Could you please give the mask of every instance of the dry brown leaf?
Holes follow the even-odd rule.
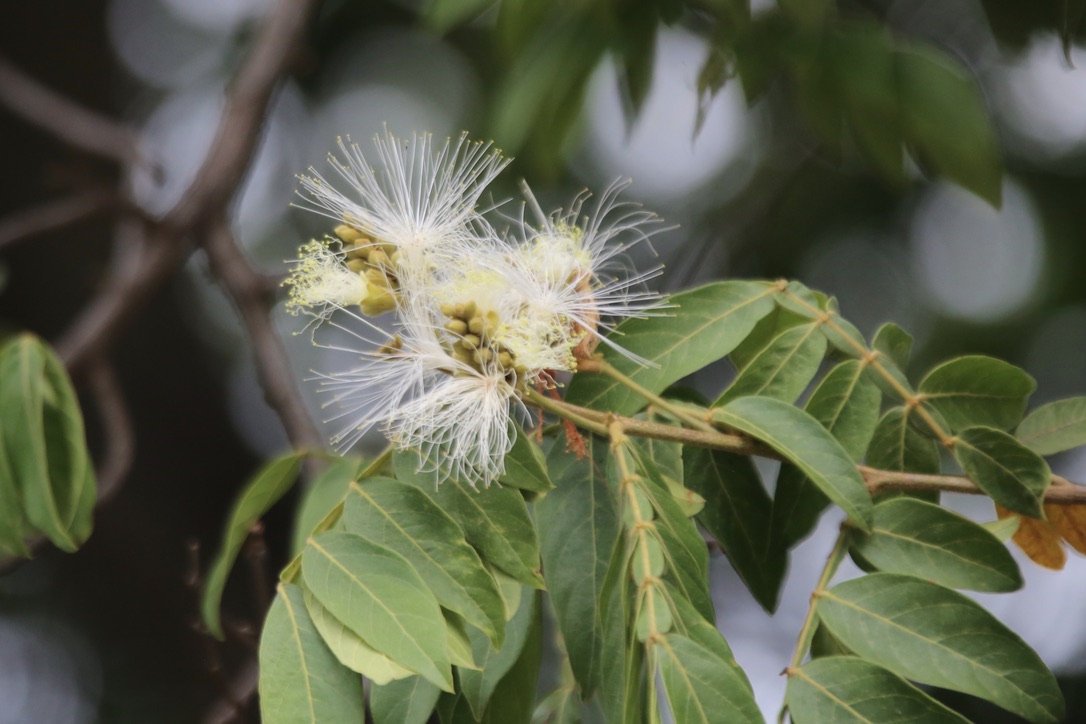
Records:
[[[1020,524],[1012,539],[1035,564],[1054,570],[1062,570],[1066,561],[1066,553],[1062,545],[1062,538],[1052,520],[1040,520],[1025,516],[1020,516]],[[997,504],[996,503],[996,513],[1001,520],[1017,514]]]
[[[1043,508],[1048,519],[1059,533],[1067,542],[1070,546],[1080,553],[1086,554],[1086,505],[1062,505],[1046,504]]]

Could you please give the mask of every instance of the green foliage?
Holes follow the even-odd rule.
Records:
[[[23,333],[0,347],[0,552],[27,557],[26,539],[39,532],[64,551],[74,551],[91,535],[93,509],[97,494],[94,470],[86,445],[82,417],[77,398],[62,364],[48,347],[32,335]]]
[[[936,701],[903,679],[865,660],[848,656],[833,656],[814,660],[791,672],[786,693],[786,702],[796,724],[820,724],[824,722],[870,724],[902,724],[914,722],[937,724],[965,724],[967,720]]]
[[[340,664],[325,643],[309,616],[299,587],[289,584],[280,584],[277,595],[266,617],[260,644],[260,664],[259,689],[262,720],[270,724],[320,724],[326,722],[362,722],[364,715],[362,680]]]
[[[934,504],[910,498],[893,498],[875,505],[873,526],[869,534],[858,534],[854,546],[863,558],[880,570],[893,573],[908,574],[950,587],[984,591],[1014,591],[1022,585],[1022,579],[1016,563],[1002,543],[981,526]]]
[[[1065,706],[1055,679],[1039,658],[1023,641],[972,600],[938,585],[909,576],[879,573],[844,582],[825,592],[819,603],[819,616],[832,633],[859,656],[913,681],[969,693],[986,699],[1034,722],[1059,722]]]
[[[1086,445],[1086,397],[1077,397],[1058,401],[1041,406],[1029,414],[1019,425],[1016,431],[1016,436],[1021,443],[1039,455],[1049,455]]]
[[[252,527],[293,485],[298,474],[304,454],[292,453],[272,461],[264,466],[243,490],[236,502],[228,518],[222,543],[208,570],[201,601],[203,619],[210,632],[221,640],[223,633],[219,609],[223,592],[231,569]]]
[[[881,328],[870,345],[836,311],[832,300],[797,284],[724,282],[674,296],[674,315],[626,322],[622,343],[658,365],[643,367],[607,350],[599,372],[577,374],[566,397],[590,409],[553,404],[590,428],[578,434],[558,425],[543,453],[526,433],[512,447],[502,485],[477,490],[455,479],[437,485],[412,451],[397,451],[361,472],[356,461],[331,466],[304,507],[304,553],[287,570],[263,637],[263,686],[295,686],[292,704],[318,711],[357,711],[358,673],[374,682],[368,705],[376,723],[424,722],[433,711],[446,723],[579,722],[584,699],[610,722],[654,722],[665,707],[678,723],[763,721],[749,682],[717,628],[709,584],[709,550],[699,525],[716,540],[755,599],[769,611],[775,607],[785,572],[787,551],[810,531],[824,507],[832,503],[848,516],[817,587],[788,672],[786,707],[795,722],[964,721],[913,684],[938,686],[977,695],[1034,722],[1057,721],[1064,706],[1053,677],[1025,643],[974,602],[951,590],[1010,591],[1021,586],[1021,572],[1004,546],[1019,519],[979,525],[907,491],[910,473],[943,473],[938,445],[944,443],[979,490],[1016,511],[1039,516],[1051,473],[1029,443],[1051,452],[1076,444],[1081,413],[1076,400],[1041,408],[1019,424],[1033,382],[1022,370],[989,358],[965,357],[937,366],[915,389],[905,375],[912,339],[893,325]],[[228,569],[244,530],[288,485],[298,462],[284,457],[254,479],[236,508],[219,566]],[[657,397],[682,376],[730,355],[740,374],[714,407]],[[536,701],[545,616],[553,616],[563,674],[559,686]],[[783,460],[775,491],[770,497],[751,458],[752,452]],[[848,549],[869,573],[831,588],[829,582]],[[333,692],[309,679],[341,682]],[[882,388],[894,398],[884,411]],[[795,401],[812,388],[801,411]],[[1003,431],[1018,424],[1019,439]]]
[[[773,309],[772,287],[762,282],[728,281],[713,284],[671,296],[670,303],[676,308],[668,312],[669,316],[625,320],[615,331],[625,349],[649,363],[641,364],[625,356],[614,355],[610,363],[648,390],[658,393],[687,375],[728,354],[750,333],[756,323]],[[566,399],[577,404],[622,414],[633,414],[647,402],[622,387],[618,382],[600,375],[578,375],[571,382]]]

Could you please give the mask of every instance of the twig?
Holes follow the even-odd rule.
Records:
[[[708,432],[622,417],[581,407],[559,400],[550,400],[529,390],[524,399],[528,402],[571,421],[585,429],[598,434],[612,422],[620,422],[626,434],[718,450],[743,455],[749,455],[787,461],[785,457],[749,437],[721,432]],[[878,469],[860,465],[856,467],[871,492],[888,491],[905,491],[914,492],[937,491],[982,495],[987,494],[966,477],[950,475],[926,475]],[[1053,485],[1049,486],[1043,497],[1043,503],[1067,505],[1086,504],[1086,485],[1070,482],[1053,475]]]
[[[209,221],[220,216],[232,201],[261,137],[259,130],[278,82],[292,63],[303,37],[308,18],[317,5],[317,0],[281,0],[267,17],[232,85],[220,123],[206,157],[193,182],[159,224],[148,225],[146,250],[133,273],[119,273],[106,280],[101,294],[84,310],[57,344],[57,350],[73,375],[78,374],[89,358],[112,343],[147,299],[174,273],[186,256],[185,243]]]
[[[118,208],[122,203],[116,194],[103,190],[92,190],[74,194],[68,197],[49,201],[38,206],[24,210],[0,222],[0,250],[28,238],[44,233],[62,230]]]
[[[310,416],[296,382],[298,378],[292,368],[279,336],[273,328],[269,316],[269,307],[264,277],[253,270],[234,240],[225,220],[220,220],[206,237],[203,245],[208,255],[213,270],[237,307],[251,339],[258,373],[267,402],[275,410],[282,421],[293,447],[303,449],[320,449],[323,445],[323,438]]]
[[[134,461],[135,443],[132,422],[119,382],[113,369],[105,360],[98,359],[90,367],[87,377],[88,388],[95,399],[99,417],[103,425],[106,448],[105,453],[97,471],[98,483],[97,506],[106,502],[118,492]]]
[[[48,131],[70,145],[93,154],[116,160],[123,165],[137,165],[144,162],[133,136],[129,130],[113,120],[89,110],[47,88],[11,64],[7,59],[0,57],[0,103],[35,126]]]

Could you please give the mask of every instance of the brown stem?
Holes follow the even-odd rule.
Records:
[[[264,277],[253,269],[235,242],[225,220],[221,220],[206,237],[203,245],[208,255],[212,269],[222,283],[238,310],[251,339],[255,361],[266,401],[275,410],[282,421],[294,448],[317,450],[323,448],[323,438],[310,416],[297,384],[298,377],[293,370],[283,345],[269,318],[270,307]]]
[[[29,209],[24,210],[0,221],[0,250],[13,245],[23,240],[40,234],[62,230],[74,226],[122,206],[122,202],[116,193],[100,189],[95,189],[74,194],[68,197],[52,200]]]
[[[786,460],[779,453],[748,437],[720,432],[707,432],[623,417],[597,411],[556,400],[548,400],[543,404],[535,397],[527,395],[527,401],[566,418],[594,432],[612,422],[619,422],[626,434],[718,450],[744,455],[751,455],[779,460]],[[883,470],[858,464],[857,468],[871,492],[888,491],[906,491],[913,492],[940,491],[982,495],[987,494],[965,476],[929,475]],[[1061,505],[1086,504],[1086,485],[1073,484],[1057,476],[1053,476],[1053,483],[1045,492],[1042,502]]]
[[[0,56],[0,103],[35,126],[49,132],[69,144],[87,152],[115,160],[123,165],[135,165],[143,162],[133,135],[130,130],[113,120],[89,110],[52,91],[21,71],[4,58]]]

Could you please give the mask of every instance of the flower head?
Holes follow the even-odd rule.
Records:
[[[437,149],[428,135],[402,141],[386,133],[374,140],[377,164],[372,168],[357,145],[340,141],[343,159],[332,157],[332,165],[351,188],[350,196],[335,189],[318,173],[300,178],[311,205],[337,222],[334,239],[304,245],[288,281],[291,297],[287,308],[312,315],[320,323],[346,332],[362,343],[358,348],[335,346],[355,359],[351,368],[317,375],[343,423],[331,440],[338,449],[349,447],[376,425],[397,445],[419,451],[422,470],[433,471],[438,482],[451,476],[473,485],[498,480],[525,411],[521,397],[528,385],[554,385],[556,371],[576,372],[578,360],[589,357],[615,317],[650,314],[661,305],[656,295],[640,290],[643,282],[657,273],[629,274],[619,259],[626,249],[658,232],[658,217],[616,198],[627,183],[612,184],[589,214],[583,210],[588,194],[579,195],[568,210],[545,214],[525,186],[527,200],[536,217],[532,224],[519,219],[513,235],[502,239],[476,208],[485,187],[508,162],[486,144],[468,142],[465,135]],[[392,325],[379,326],[368,318],[394,310]]]

